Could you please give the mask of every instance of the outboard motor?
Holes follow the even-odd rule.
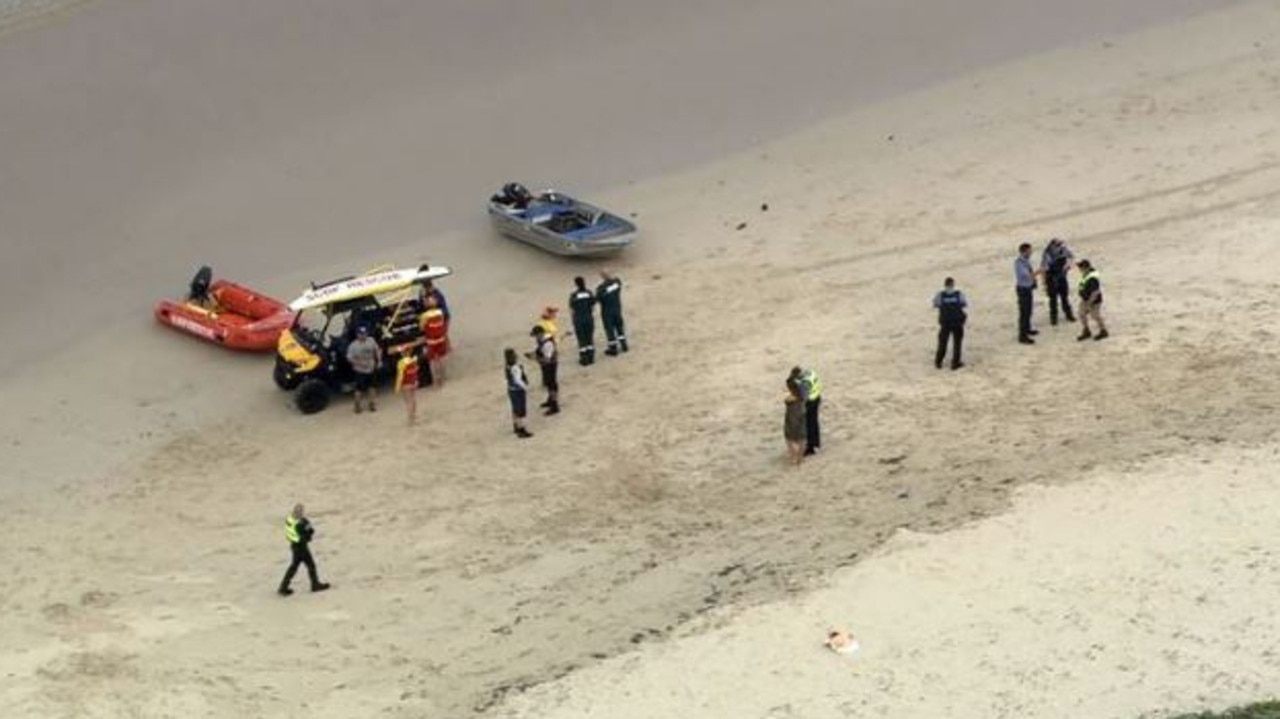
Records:
[[[517,182],[510,182],[503,186],[503,196],[507,199],[507,203],[519,209],[526,209],[533,198],[532,193],[524,186]]]
[[[212,269],[208,266],[201,266],[191,281],[189,288],[188,300],[200,304],[206,304],[209,300],[209,291],[212,279]]]

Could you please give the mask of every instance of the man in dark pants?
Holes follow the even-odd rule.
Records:
[[[939,310],[939,328],[935,365],[938,369],[942,368],[949,339],[953,338],[953,347],[951,369],[957,370],[964,366],[962,360],[962,346],[964,335],[964,327],[967,317],[966,313],[967,301],[962,292],[955,288],[955,280],[948,276],[944,282],[944,288],[934,297],[933,306]]]
[[[579,364],[585,366],[593,364],[595,355],[594,340],[594,319],[593,308],[596,301],[595,295],[586,287],[584,278],[580,276],[574,278],[576,289],[570,294],[569,303],[572,313],[572,319],[579,350]]]
[[[1014,263],[1015,275],[1015,283],[1018,302],[1018,341],[1023,344],[1034,344],[1033,336],[1039,332],[1031,327],[1031,320],[1033,308],[1034,291],[1037,285],[1036,280],[1036,272],[1030,260],[1032,249],[1030,243],[1022,243],[1019,247],[1019,253]]]
[[[600,274],[603,281],[597,286],[596,297],[601,307],[601,320],[609,344],[605,354],[615,356],[622,352],[628,352],[628,345],[625,333],[621,300],[622,283],[620,279],[605,269]]]
[[[1042,253],[1041,271],[1046,283],[1046,290],[1048,295],[1051,325],[1058,325],[1059,303],[1067,322],[1074,322],[1075,320],[1070,301],[1070,289],[1068,277],[1071,263],[1074,258],[1073,254],[1064,241],[1058,238],[1052,238]]]
[[[306,565],[312,592],[324,591],[330,588],[329,584],[320,581],[315,563],[309,549],[309,543],[314,535],[314,529],[305,515],[305,510],[303,504],[297,504],[285,519],[285,534],[290,544],[292,559],[277,592],[283,596],[289,596],[294,592],[289,586],[300,565]]]
[[[525,355],[537,360],[541,370],[542,383],[547,392],[547,399],[540,405],[545,409],[544,414],[549,416],[557,414],[561,411],[558,402],[558,351],[554,337],[548,333],[542,325],[535,325],[532,329],[530,335],[535,338],[536,346],[535,351]]]
[[[815,371],[797,366],[791,370],[789,381],[794,381],[801,391],[801,396],[805,403],[805,415],[807,436],[805,454],[807,456],[814,455],[821,445],[819,414],[821,400],[822,386],[820,378]]]

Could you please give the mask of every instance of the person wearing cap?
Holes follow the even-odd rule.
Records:
[[[416,348],[403,351],[396,368],[395,392],[401,394],[404,400],[408,415],[408,424],[412,426],[417,423],[417,391],[420,385],[420,360]]]
[[[952,355],[951,370],[957,370],[964,366],[962,360],[962,346],[964,335],[964,326],[967,319],[967,301],[963,293],[955,287],[955,280],[948,276],[944,281],[944,288],[935,295],[932,305],[939,311],[939,326],[935,364],[938,369],[942,368],[949,340],[952,344]]]
[[[558,352],[554,336],[550,335],[542,325],[535,325],[530,332],[536,343],[535,350],[527,355],[536,360],[539,364],[541,372],[542,383],[547,392],[547,399],[540,405],[545,409],[544,414],[549,416],[557,414],[561,411],[558,402]]]
[[[1059,238],[1052,238],[1042,252],[1041,273],[1044,278],[1049,302],[1050,323],[1054,326],[1058,325],[1059,305],[1067,322],[1076,322],[1070,300],[1070,292],[1068,275],[1074,256],[1072,252],[1065,242]]]
[[[442,386],[445,379],[445,362],[451,348],[448,335],[449,325],[447,316],[434,295],[427,295],[425,311],[420,315],[419,322],[425,346],[425,355],[431,370],[432,382],[437,382]]]
[[[1078,342],[1093,338],[1096,342],[1105,339],[1109,336],[1101,311],[1103,299],[1099,273],[1086,258],[1077,263],[1082,275],[1078,287],[1078,292],[1080,299],[1080,318],[1082,325],[1082,332],[1077,338]],[[1097,324],[1099,331],[1095,336],[1091,331],[1089,321],[1091,317]]]
[[[382,364],[382,350],[370,336],[368,328],[362,325],[357,328],[356,337],[346,348],[346,358],[352,369],[355,388],[354,393],[354,411],[359,414],[363,409],[362,402],[366,399],[370,412],[376,411],[375,394],[375,376]]]
[[[300,503],[295,505],[285,520],[285,535],[291,550],[291,561],[277,590],[281,596],[288,596],[293,594],[290,584],[300,566],[306,566],[312,592],[321,592],[329,589],[331,585],[320,580],[315,562],[308,546],[315,535],[315,530],[306,515],[304,505]]]
[[[1035,343],[1033,337],[1039,332],[1031,327],[1031,321],[1033,309],[1034,291],[1037,285],[1036,279],[1037,273],[1031,262],[1032,245],[1024,242],[1018,247],[1018,255],[1014,262],[1015,278],[1015,284],[1018,306],[1018,342],[1029,345]]]
[[[571,309],[573,326],[579,349],[579,364],[585,366],[593,364],[595,356],[594,339],[594,318],[593,309],[597,299],[591,290],[587,288],[583,277],[579,276],[574,278],[576,288],[569,297],[569,305]]]
[[[554,339],[559,337],[557,318],[559,310],[556,306],[546,306],[543,310],[538,320],[537,324],[543,328],[547,335]]]
[[[596,296],[601,308],[601,321],[609,344],[604,354],[613,356],[629,351],[623,319],[621,298],[622,281],[608,270],[602,270],[600,274],[602,281],[596,289]]]
[[[451,314],[447,300],[443,292],[435,286],[432,280],[426,280],[423,284],[419,299],[420,306],[425,309],[430,298],[434,298],[439,308],[447,321],[451,321]]]

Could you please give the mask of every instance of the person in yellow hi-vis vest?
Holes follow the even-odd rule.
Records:
[[[314,536],[315,531],[305,514],[305,507],[299,502],[285,519],[285,535],[290,544],[292,559],[277,592],[283,596],[289,596],[294,592],[289,586],[299,567],[305,565],[308,572],[312,592],[321,592],[329,589],[331,585],[320,581],[314,560],[309,549],[309,543]]]
[[[395,391],[403,396],[408,414],[408,424],[413,426],[417,422],[417,405],[416,398],[420,377],[420,363],[416,349],[405,349],[397,364]]]
[[[796,382],[800,390],[805,407],[806,441],[805,456],[814,455],[821,446],[819,412],[821,402],[822,386],[821,380],[815,371],[797,366],[790,373],[789,380]]]
[[[1103,296],[1099,273],[1092,265],[1089,260],[1085,259],[1076,263],[1083,275],[1079,281],[1078,293],[1080,298],[1080,317],[1082,325],[1082,332],[1077,338],[1078,342],[1092,338],[1096,341],[1105,340],[1109,335],[1102,314]],[[1094,320],[1098,327],[1099,331],[1096,335],[1091,332],[1090,319]]]

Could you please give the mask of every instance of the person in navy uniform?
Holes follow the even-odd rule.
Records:
[[[935,295],[932,305],[939,311],[939,327],[935,360],[935,367],[942,369],[949,340],[952,345],[952,353],[951,370],[957,370],[964,366],[962,360],[962,346],[964,335],[964,326],[967,319],[967,301],[963,293],[955,287],[955,280],[948,276],[944,281],[944,288]]]
[[[1018,255],[1014,262],[1015,285],[1018,305],[1018,341],[1023,344],[1031,345],[1036,343],[1032,336],[1039,334],[1032,326],[1032,318],[1034,302],[1034,291],[1037,286],[1038,271],[1034,268],[1031,261],[1032,247],[1030,243],[1022,243],[1018,249]]]
[[[602,280],[596,291],[596,298],[601,308],[601,319],[608,343],[605,355],[615,356],[622,352],[627,352],[629,348],[625,332],[621,301],[622,281],[606,269],[600,272]]]
[[[1041,272],[1044,279],[1049,301],[1050,325],[1058,325],[1059,305],[1067,322],[1076,322],[1071,304],[1068,274],[1074,259],[1073,253],[1061,238],[1052,238],[1042,252]]]
[[[569,304],[572,314],[572,320],[579,350],[579,365],[587,366],[593,364],[595,359],[594,336],[594,328],[595,324],[593,308],[596,302],[596,298],[592,291],[586,287],[585,279],[580,276],[573,278],[576,288],[569,297]]]

